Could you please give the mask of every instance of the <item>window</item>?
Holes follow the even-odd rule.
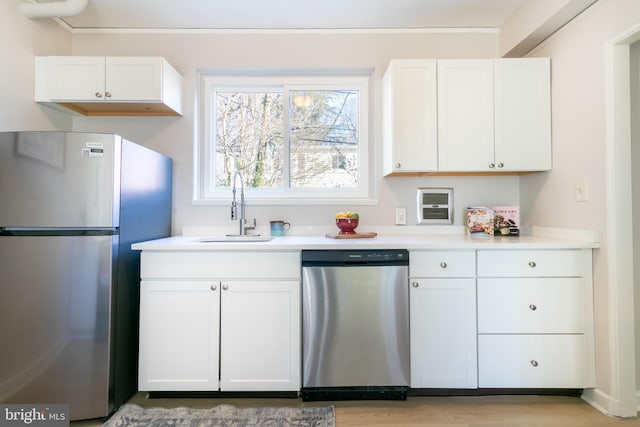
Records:
[[[270,203],[325,203],[345,201],[367,203],[370,195],[368,121],[369,98],[368,94],[369,74],[360,73],[351,75],[242,75],[201,74],[202,119],[201,140],[196,151],[196,189],[194,197],[197,203],[214,203],[221,200],[228,200],[235,171],[240,171],[243,177],[246,192],[253,202],[264,200]]]

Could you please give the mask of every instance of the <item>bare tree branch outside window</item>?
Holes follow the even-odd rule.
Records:
[[[357,90],[291,90],[285,103],[284,92],[216,92],[215,111],[216,147],[216,186],[228,188],[234,170],[242,171],[247,186],[257,188],[354,188],[358,186],[359,95]],[[285,144],[289,144],[289,158],[285,159]],[[290,182],[283,182],[285,176],[290,176]],[[288,174],[283,173],[284,168],[288,168]]]

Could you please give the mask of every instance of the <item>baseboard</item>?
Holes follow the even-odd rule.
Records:
[[[606,415],[610,415],[609,410],[611,406],[611,402],[613,399],[607,394],[598,389],[585,389],[582,395],[582,399],[588,403],[600,412]]]
[[[598,389],[585,389],[581,398],[588,403],[598,411],[610,417],[623,418],[630,418],[637,417],[640,410],[640,391],[636,391],[636,411],[630,413],[625,409],[620,407],[620,402],[608,394]]]

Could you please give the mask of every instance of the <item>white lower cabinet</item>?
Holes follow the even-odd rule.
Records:
[[[272,282],[250,281],[223,281],[222,286],[220,358],[220,390],[235,391],[268,390],[298,390],[300,386],[300,285],[298,281],[276,281]]]
[[[220,296],[218,281],[143,281],[141,285],[139,363],[139,390],[152,391],[214,390],[218,388],[220,310]]]
[[[591,268],[591,250],[479,250],[477,258],[478,266],[477,292],[478,328],[478,387],[485,388],[587,388],[595,386],[593,326],[593,298]]]
[[[590,386],[586,382],[586,374],[588,370],[585,336],[581,334],[552,334],[548,335],[538,334],[531,335],[519,334],[507,335],[480,335],[478,340],[479,356],[479,386],[483,388],[584,388]]]
[[[411,388],[587,388],[595,386],[593,318],[592,259],[591,249],[549,250],[410,250],[410,314]],[[143,251],[141,258],[140,346],[139,389],[143,391],[297,391],[301,388],[301,326],[300,251],[294,251],[175,251]]]
[[[475,251],[411,251],[410,256],[410,310],[411,356],[411,387],[416,388],[477,388],[476,306]]]
[[[176,253],[175,259],[165,252],[143,252],[140,315],[139,391],[296,391],[300,389],[301,354],[300,273],[299,252],[270,253],[192,253],[189,262],[185,263],[185,253]],[[178,273],[191,277],[181,279],[172,277]],[[213,278],[216,271],[222,276]]]

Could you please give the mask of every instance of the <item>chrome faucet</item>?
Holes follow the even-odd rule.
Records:
[[[234,172],[233,179],[233,184],[232,188],[233,198],[231,206],[231,219],[234,220],[239,219],[239,235],[246,235],[247,230],[255,230],[256,226],[256,220],[254,217],[252,225],[246,225],[245,210],[246,206],[245,204],[244,187],[244,183],[242,175],[239,170]],[[236,179],[238,176],[240,179],[240,216],[241,217],[237,218],[236,185]]]

